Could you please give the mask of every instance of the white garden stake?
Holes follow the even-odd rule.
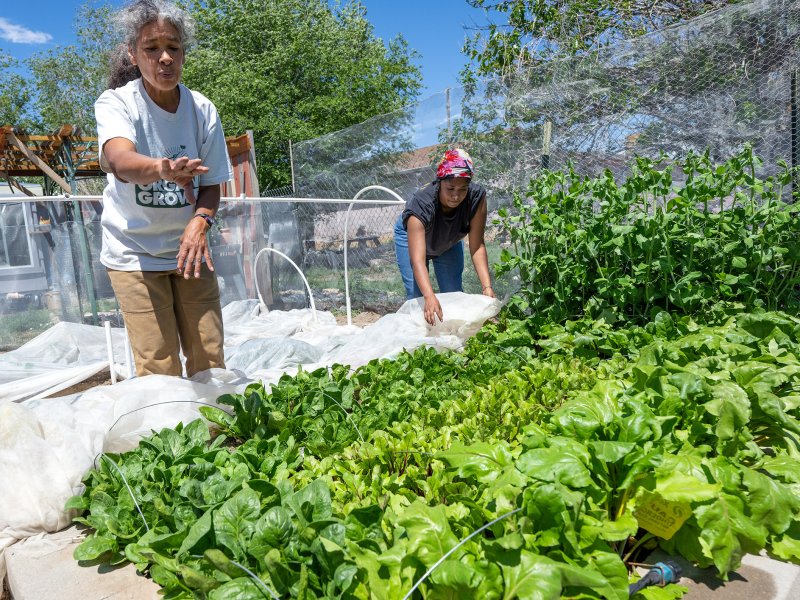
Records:
[[[107,319],[104,323],[107,351],[110,373],[111,383],[113,386],[116,382],[116,373],[113,349],[111,330],[111,323]]]

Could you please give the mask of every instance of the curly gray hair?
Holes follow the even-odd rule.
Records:
[[[151,23],[161,21],[169,23],[175,27],[179,34],[182,45],[186,49],[194,43],[195,27],[194,19],[184,10],[169,0],[134,0],[129,4],[117,11],[113,17],[122,42],[113,50],[111,58],[111,70],[107,86],[112,89],[119,87],[141,76],[139,69],[131,63],[128,55],[129,49],[135,49],[138,37],[143,27]]]

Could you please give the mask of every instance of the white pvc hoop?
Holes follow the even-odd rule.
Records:
[[[265,252],[272,252],[286,259],[296,270],[298,272],[304,283],[309,296],[311,310],[314,322],[318,322],[314,299],[310,286],[304,274],[297,264],[287,255],[273,248],[265,247],[260,250],[256,255],[253,262],[254,278],[256,289],[261,306],[266,306],[261,295],[258,283],[258,277],[257,262],[260,256]]]
[[[111,322],[107,319],[104,323],[104,329],[105,333],[107,354],[109,363],[111,384],[116,384],[117,378],[113,348],[111,328]]]
[[[347,324],[352,326],[351,303],[349,288],[348,265],[348,225],[349,217],[352,207],[362,194],[371,190],[379,190],[387,192],[396,198],[400,203],[405,204],[405,201],[394,191],[383,186],[376,185],[372,185],[363,188],[357,192],[349,206],[346,214],[344,228],[344,251],[343,255],[346,303]],[[377,203],[388,203],[385,201],[374,201]]]

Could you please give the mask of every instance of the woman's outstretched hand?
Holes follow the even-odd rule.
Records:
[[[429,296],[424,298],[425,302],[424,307],[424,318],[429,325],[434,326],[435,324],[435,317],[438,316],[440,322],[443,321],[443,315],[442,308],[440,303],[434,293]]]
[[[184,187],[191,184],[194,177],[208,172],[209,168],[202,165],[201,159],[190,159],[187,157],[181,157],[174,160],[166,158],[160,159],[159,174],[162,179],[169,181],[173,181],[182,187]]]
[[[489,286],[484,286],[482,293],[484,295],[493,298],[497,297],[496,296],[490,284]]]

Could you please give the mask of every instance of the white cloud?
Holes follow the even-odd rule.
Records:
[[[0,39],[13,43],[30,44],[38,44],[48,42],[52,40],[52,36],[46,32],[33,31],[22,26],[11,23],[7,19],[0,17]]]

